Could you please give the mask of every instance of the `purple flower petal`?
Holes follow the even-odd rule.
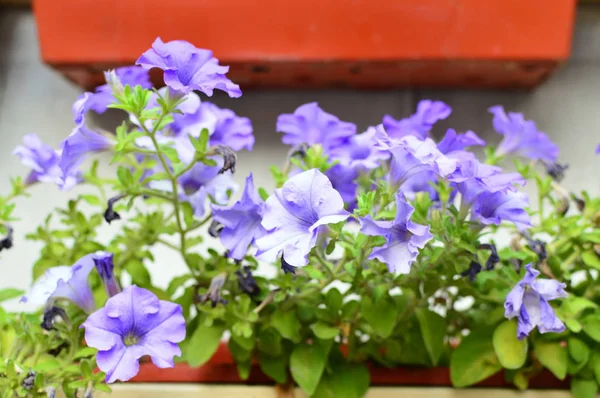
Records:
[[[348,218],[349,212],[345,211],[342,196],[333,188],[329,179],[315,168],[296,175],[291,178],[266,201],[262,224],[267,231],[266,235],[256,241],[258,249],[257,258],[264,261],[275,262],[282,252],[285,261],[294,266],[305,266],[308,262],[308,254],[315,245],[320,226],[343,221]]]
[[[188,42],[180,40],[172,41],[165,43],[158,37],[150,49],[145,52],[135,63],[147,69],[158,68],[164,70],[164,83],[174,90],[187,94],[194,90],[198,90],[209,96],[213,95],[214,89],[222,90],[233,98],[241,97],[242,93],[239,86],[230,81],[225,75],[230,67],[218,65],[218,61],[210,50],[196,48]]]
[[[404,119],[397,120],[389,115],[384,116],[383,121],[383,125],[388,134],[392,137],[399,138],[410,135],[423,139],[427,138],[433,126],[437,121],[445,119],[451,114],[452,110],[448,105],[440,101],[423,100],[418,103],[416,113],[409,117]]]
[[[90,130],[83,124],[76,127],[71,134],[61,145],[62,150],[59,165],[65,175],[70,175],[74,173],[77,166],[82,163],[86,155],[91,152],[94,153],[106,151],[113,147],[115,143],[113,140]]]
[[[497,192],[493,193],[485,192],[477,196],[473,205],[473,219],[487,225],[493,224],[498,225],[503,221],[513,222],[518,229],[521,230],[531,227],[531,220],[529,215],[525,209],[529,205],[527,196],[521,193],[508,191],[510,192]]]

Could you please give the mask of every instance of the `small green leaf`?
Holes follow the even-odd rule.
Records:
[[[452,353],[450,363],[450,375],[453,386],[458,387],[466,387],[477,383],[488,378],[502,369],[495,352],[492,340],[492,331],[487,329],[483,329],[474,331],[469,335],[464,338],[456,350]]]
[[[273,315],[271,321],[274,328],[278,330],[283,337],[293,341],[295,343],[299,343],[301,340],[300,330],[301,326],[299,321],[296,316],[295,312],[291,311],[285,311],[277,310]]]
[[[566,347],[562,347],[559,342],[554,342],[536,341],[534,344],[534,350],[535,354],[542,365],[553,373],[558,379],[563,380],[567,375],[568,355]]]
[[[517,322],[514,320],[507,320],[499,325],[495,330],[493,336],[493,346],[499,361],[505,369],[518,369],[522,367],[527,359],[528,347],[528,339],[520,340],[517,339]]]
[[[600,342],[600,318],[595,313],[584,318],[581,322],[583,329],[584,333],[586,333],[589,337],[598,342]]]
[[[285,358],[280,356],[278,357],[272,358],[262,353],[259,357],[259,364],[262,371],[276,382],[279,384],[285,384],[287,381],[287,370],[288,366],[287,362]]]
[[[313,395],[318,385],[326,365],[329,350],[329,346],[316,341],[314,344],[310,345],[304,343],[296,346],[292,352],[290,358],[290,370],[293,378],[307,395]]]
[[[274,329],[269,327],[260,331],[259,334],[258,347],[259,351],[266,353],[272,356],[277,356],[281,355],[282,350],[281,337],[279,333]]]
[[[103,206],[105,205],[97,196],[93,195],[86,194],[84,195],[80,195],[81,199],[88,203],[89,204],[95,206]]]
[[[192,207],[189,202],[185,202],[181,203],[183,213],[184,221],[186,225],[187,228],[191,228],[193,226],[194,222],[194,211]]]
[[[142,261],[136,259],[131,261],[126,264],[125,269],[132,279],[133,284],[142,287],[148,287],[152,285],[151,276],[149,272],[145,266]]]
[[[97,353],[97,349],[90,347],[84,347],[80,349],[79,349],[75,355],[74,356],[75,359],[82,358],[90,357],[96,354]]]
[[[180,287],[186,282],[191,279],[193,279],[193,275],[189,274],[184,274],[186,275],[181,275],[176,277],[172,279],[167,288],[166,292],[169,296],[173,296],[179,287]]]
[[[591,357],[590,360],[590,364],[594,374],[596,380],[600,385],[600,352],[594,352]]]
[[[207,151],[210,134],[208,129],[204,128],[203,128],[200,134],[198,141],[198,145],[196,148],[197,151],[201,153],[205,153]]]
[[[33,368],[34,371],[43,373],[47,372],[51,372],[60,369],[63,365],[57,360],[53,358],[49,358],[51,359],[45,360],[35,365]],[[96,351],[95,348],[94,351]]]
[[[96,391],[110,393],[112,392],[111,388],[107,385],[103,383],[96,383],[95,385],[94,383],[94,388]]]
[[[263,188],[262,187],[258,189],[258,191],[259,195],[264,202],[269,196],[269,193]]]
[[[590,353],[589,349],[586,344],[582,341],[576,338],[570,337],[567,342],[568,351],[571,358],[576,362],[580,364],[584,364],[588,361]]]
[[[337,314],[341,310],[343,301],[343,297],[339,290],[335,288],[331,288],[325,295],[325,304],[331,314]]]
[[[446,320],[438,314],[423,308],[416,311],[416,316],[419,323],[424,343],[433,365],[437,365],[440,357],[444,349],[444,340],[446,333]]]
[[[600,231],[592,231],[594,232],[585,233],[581,235],[581,239],[584,241],[586,241],[594,243],[600,243]]]
[[[573,379],[571,382],[571,393],[574,398],[595,398],[597,394],[598,390],[598,384],[593,380]]]
[[[211,326],[200,325],[195,331],[189,340],[188,344],[184,345],[184,354],[190,366],[197,367],[202,365],[208,361],[218,349],[225,327],[224,325],[214,324]]]
[[[586,251],[581,254],[582,261],[588,266],[600,270],[600,257],[592,250],[588,250],[590,251]]]
[[[23,296],[24,292],[25,291],[13,288],[6,288],[0,290],[0,302],[2,302],[19,297]]]
[[[386,338],[390,336],[396,322],[396,317],[398,316],[395,303],[390,297],[386,297],[375,303],[368,297],[363,297],[361,304],[361,312],[376,333],[381,337]]]
[[[339,335],[340,330],[338,328],[330,326],[322,322],[318,322],[310,326],[316,336],[320,339],[326,340],[331,339]]]
[[[312,398],[336,398],[340,397],[347,398],[361,398],[365,396],[369,387],[370,377],[369,371],[364,364],[358,363],[336,363],[332,365],[332,369],[330,373],[323,376],[316,391]]]

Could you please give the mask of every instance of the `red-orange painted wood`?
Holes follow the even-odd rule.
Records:
[[[307,87],[340,86],[363,87],[439,86],[496,87],[530,87],[540,82],[569,55],[576,0],[517,0],[285,0],[176,0],[33,0],[43,60],[56,67],[77,83],[88,87],[99,83],[102,69],[131,63],[159,36],[164,40],[185,39],[200,47],[213,49],[222,64],[231,65],[230,77],[243,86]]]
[[[160,369],[148,362],[141,364],[139,373],[131,382],[197,383],[272,384],[275,383],[259,369],[258,364],[253,364],[248,380],[244,381],[240,379],[232,356],[225,344],[221,344],[217,351],[208,363],[198,368],[193,368],[184,363],[178,364],[173,368],[165,369]],[[371,385],[418,386],[451,386],[449,368],[387,368],[369,365]],[[530,380],[529,388],[540,389],[569,389],[569,381],[561,381],[557,379],[548,371],[543,371]],[[478,384],[484,387],[513,387],[506,382],[501,372]]]

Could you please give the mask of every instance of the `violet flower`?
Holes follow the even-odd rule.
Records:
[[[230,81],[225,75],[229,71],[229,67],[219,65],[218,59],[214,58],[212,51],[197,48],[187,41],[176,40],[165,43],[158,37],[150,49],[142,54],[136,63],[146,69],[158,68],[164,70],[164,83],[174,90],[187,94],[194,90],[198,90],[209,96],[213,95],[214,89],[222,90],[233,98],[241,97],[242,93],[239,86]]]
[[[266,200],[262,224],[267,231],[266,235],[256,240],[256,246],[258,247],[257,258],[262,261],[275,262],[282,254],[285,262],[295,267],[304,266],[308,263],[308,256],[312,248],[316,245],[319,232],[328,224],[336,223],[346,220],[350,214],[345,210],[342,196],[333,188],[329,179],[315,168],[296,175],[288,180],[285,184]]]
[[[251,120],[245,117],[239,117],[232,111],[228,109],[222,109],[211,103],[207,102],[202,102],[195,111],[186,114],[174,116],[174,122],[171,126],[175,134],[198,137],[203,128],[208,128],[210,135],[209,146],[221,145],[225,145],[236,151],[244,149],[251,151],[255,142]]]
[[[468,203],[472,203],[478,195],[485,192],[490,193],[516,191],[517,185],[521,186],[525,185],[526,181],[520,173],[503,173],[500,167],[489,165],[482,163],[473,156],[468,156],[458,161],[458,167],[455,173],[449,176],[449,180],[456,183],[454,185],[461,194],[463,202]],[[470,154],[466,151],[465,154]]]
[[[540,333],[546,333],[551,332],[560,333],[565,331],[565,326],[557,316],[548,302],[555,299],[568,297],[568,293],[564,289],[566,285],[555,280],[544,279],[536,280],[540,273],[539,271],[532,268],[532,264],[525,265],[526,273],[524,277],[509,293],[506,298],[505,305],[505,317],[511,319],[516,317],[518,320],[518,329],[517,336],[519,340],[526,338],[533,329],[537,326]]]
[[[320,144],[324,149],[326,153],[330,150],[344,144],[348,143],[349,139],[356,134],[356,125],[352,123],[342,121],[337,117],[322,110],[316,102],[301,105],[295,110],[293,114],[282,114],[278,117],[276,127],[277,131],[283,133],[282,142],[289,145],[293,145],[306,144],[311,145]]]
[[[531,227],[531,220],[529,215],[525,209],[529,205],[528,198],[525,194],[518,192],[507,191],[509,192],[496,192],[492,193],[486,192],[479,194],[475,199],[472,209],[472,219],[487,225],[499,225],[503,221],[513,222],[518,229],[521,230]]]
[[[514,113],[510,112],[506,114],[502,106],[492,106],[488,111],[494,115],[493,122],[493,126],[496,131],[505,136],[496,151],[496,156],[501,156],[513,153],[526,157],[533,160],[541,160],[547,163],[555,163],[559,154],[559,149],[557,145],[553,143],[546,134],[538,130],[534,121],[526,120],[522,113]]]
[[[119,293],[121,289],[114,273],[113,253],[100,251],[93,254],[92,257],[95,267],[105,287],[105,288],[109,298]]]
[[[334,165],[324,173],[331,182],[334,189],[339,192],[345,203],[349,204],[349,209],[354,207],[356,203],[356,192],[358,188],[358,184],[356,181],[359,175],[357,169],[342,163]]]
[[[93,254],[89,254],[81,258],[72,266],[61,266],[49,268],[33,285],[28,295],[21,298],[21,302],[29,302],[38,305],[45,305],[49,308],[55,300],[63,299],[69,300],[81,308],[88,313],[95,310],[95,305],[93,295],[90,287],[88,283],[88,276],[94,267]]]
[[[401,274],[409,274],[411,265],[416,259],[420,251],[433,236],[429,231],[429,226],[422,225],[414,223],[410,219],[415,209],[405,200],[401,191],[396,192],[396,204],[397,210],[395,220],[391,221],[383,220],[374,220],[369,216],[360,220],[362,227],[360,231],[366,235],[385,237],[386,243],[382,246],[374,248],[368,259],[376,259],[383,263],[387,264],[389,270],[394,273]]]
[[[96,360],[99,369],[106,373],[106,382],[111,383],[117,380],[127,381],[136,375],[139,370],[139,359],[147,354],[158,368],[174,367],[173,357],[181,355],[181,351],[177,344],[184,340],[186,333],[186,326],[180,305],[158,299],[152,292],[138,287],[134,285],[126,288],[120,293],[108,299],[105,306],[89,316],[81,327],[85,328],[85,339],[88,346],[98,349]]]
[[[418,103],[416,113],[407,118],[397,120],[389,115],[385,115],[383,119],[383,125],[388,134],[392,137],[397,138],[409,135],[415,136],[421,139],[427,138],[434,124],[440,120],[446,119],[450,115],[452,111],[451,107],[443,102],[439,101],[426,100],[422,100]]]
[[[382,160],[388,159],[390,155],[388,151],[380,149],[376,147],[377,137],[385,133],[382,124],[374,127],[369,127],[365,132],[351,136],[345,144],[332,148],[329,152],[331,159],[337,161],[348,168],[358,170],[356,171],[370,170],[379,167]]]
[[[77,166],[82,163],[88,153],[96,153],[106,151],[112,148],[115,144],[114,140],[103,135],[95,132],[89,129],[83,123],[74,129],[72,133],[62,142],[61,146],[62,150],[59,165],[65,175],[69,175],[74,173]]]
[[[19,157],[23,165],[32,169],[26,180],[26,184],[33,184],[37,182],[45,182],[57,184],[63,190],[69,190],[81,181],[81,176],[80,172],[76,170],[72,170],[68,173],[64,173],[59,166],[60,154],[52,148],[41,141],[37,135],[33,134],[28,134],[23,137],[23,146],[17,146],[13,153]]]
[[[213,219],[224,226],[220,234],[221,243],[229,250],[229,257],[238,260],[242,260],[246,254],[248,248],[257,239],[264,235],[265,231],[261,224],[262,216],[264,207],[264,203],[254,186],[253,177],[251,173],[246,179],[245,188],[241,199],[231,206],[227,206],[211,205],[213,213]]]
[[[457,134],[454,129],[448,129],[442,140],[437,145],[438,150],[444,154],[449,155],[458,151],[464,151],[467,147],[476,146],[483,146],[487,143],[484,140],[477,136],[477,134],[472,131],[468,131],[463,134]]]

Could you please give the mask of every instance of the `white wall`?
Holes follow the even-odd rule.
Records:
[[[438,135],[450,126],[460,130],[472,129],[488,141],[498,142],[500,137],[492,131],[490,115],[485,111],[491,105],[502,104],[509,110],[520,111],[533,120],[561,147],[561,161],[571,165],[564,185],[575,191],[586,189],[598,194],[600,190],[600,157],[594,155],[594,150],[600,139],[600,8],[589,6],[579,10],[572,60],[534,92],[403,90],[380,92],[318,91],[264,91],[246,92],[241,99],[233,100],[218,95],[215,102],[253,120],[257,140],[254,152],[240,154],[237,178],[241,184],[247,172],[252,171],[258,184],[270,188],[269,164],[282,164],[286,151],[274,129],[276,117],[280,113],[293,111],[298,105],[315,100],[325,109],[343,119],[355,122],[360,128],[379,123],[386,112],[398,117],[410,114],[418,100],[428,98],[446,101],[455,109],[452,117],[435,128]],[[0,146],[0,191],[3,195],[9,188],[9,177],[27,173],[12,152],[25,133],[35,132],[47,143],[55,146],[72,130],[71,104],[81,91],[39,61],[34,19],[27,10],[0,11]],[[33,230],[54,207],[64,205],[75,193],[63,193],[49,185],[41,185],[31,189],[32,197],[18,199],[16,213],[22,220],[15,224],[15,246],[0,255],[0,288],[11,286],[27,288],[31,281],[31,265],[36,259],[41,245],[24,240],[25,234]],[[158,250],[156,264],[151,265],[154,280],[165,285],[171,276],[186,272],[179,258],[167,250]],[[107,239],[119,225],[102,227],[102,236]],[[20,308],[16,302],[10,308]]]

